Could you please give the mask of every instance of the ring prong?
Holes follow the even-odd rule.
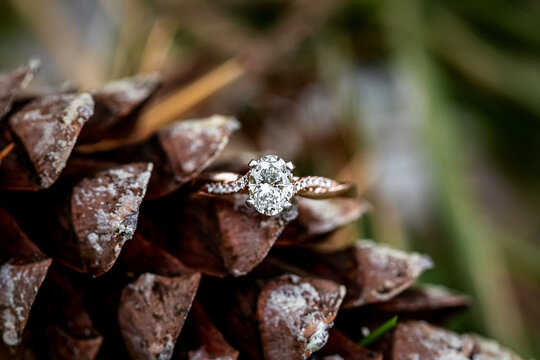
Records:
[[[293,208],[293,204],[289,201],[287,201],[284,205],[284,207],[283,205],[284,210],[288,211],[292,209]]]
[[[246,202],[247,205],[252,208],[255,206],[255,201],[252,199],[247,199]]]
[[[258,161],[253,159],[248,163],[250,164],[248,164],[250,168],[253,168],[257,166],[258,165]]]
[[[286,167],[291,171],[294,170],[295,166],[291,161],[290,161],[286,163]]]

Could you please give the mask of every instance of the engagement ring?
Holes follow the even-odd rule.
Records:
[[[293,177],[294,163],[286,162],[276,155],[267,155],[257,160],[252,160],[249,164],[250,170],[244,175],[227,172],[209,174],[207,178],[208,182],[202,187],[202,191],[208,194],[219,195],[248,192],[247,205],[256,209],[259,213],[270,216],[276,215],[293,207],[293,199],[295,195],[312,198],[328,198],[336,196],[343,196],[352,197],[356,195],[355,185],[347,182],[341,183],[331,179],[317,176],[299,177]]]

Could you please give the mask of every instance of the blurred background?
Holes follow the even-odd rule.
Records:
[[[356,182],[373,209],[362,221],[337,233],[327,248],[338,247],[351,239],[367,237],[402,248],[429,253],[437,265],[421,281],[440,284],[471,295],[473,307],[448,325],[459,333],[473,331],[494,338],[526,357],[540,357],[540,2],[530,0],[379,0],[227,0],[4,0],[0,2],[0,69],[11,69],[37,56],[43,63],[30,91],[55,91],[60,88],[91,89],[107,81],[141,73],[162,73],[163,83],[159,97],[169,100],[170,118],[187,118],[218,113],[237,115],[243,126],[223,157],[248,157],[254,152],[273,152],[296,162],[299,174],[318,174]]]

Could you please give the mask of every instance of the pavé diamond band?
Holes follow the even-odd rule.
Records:
[[[257,160],[252,160],[249,164],[250,170],[244,175],[226,172],[209,174],[207,178],[208,182],[202,187],[202,191],[208,194],[223,195],[244,192],[248,192],[247,204],[262,214],[272,216],[291,209],[293,205],[293,197],[297,195],[312,198],[328,198],[336,196],[355,196],[357,192],[353,183],[341,183],[331,179],[317,176],[299,177],[294,177],[292,173],[294,166],[292,162],[286,162],[276,155],[267,155]]]

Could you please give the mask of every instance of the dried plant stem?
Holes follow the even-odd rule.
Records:
[[[131,69],[136,69],[136,65],[140,54],[138,47],[141,36],[148,29],[145,23],[145,10],[141,2],[137,0],[122,1],[120,7],[121,11],[116,14],[119,28],[118,33],[119,40],[114,51],[114,55],[111,72],[111,78],[120,78],[126,76],[134,70]],[[102,4],[105,9],[110,9]],[[137,54],[137,56],[132,55]]]
[[[146,138],[165,125],[175,120],[181,115],[191,108],[222,88],[233,82],[244,74],[244,70],[237,59],[233,58],[214,69],[196,81],[184,88],[174,93],[167,98],[153,106],[141,116],[136,135],[141,140]]]
[[[217,91],[238,79],[244,72],[237,59],[234,58],[222,64],[186,87],[179,90],[163,100],[155,104],[142,114],[133,135],[128,138],[122,139],[107,139],[94,144],[85,145],[77,147],[77,151],[83,153],[90,153],[110,150],[119,146],[131,144],[140,142],[148,138],[158,130],[167,124],[177,119],[184,113],[213,94]]]
[[[154,72],[162,70],[166,62],[169,51],[173,45],[174,35],[177,29],[177,26],[169,23],[163,19],[158,18],[153,24],[149,34],[140,60],[139,71],[145,73],[150,72]]]
[[[140,117],[133,134],[125,139],[106,139],[97,143],[77,147],[77,152],[90,153],[110,150],[121,146],[140,142],[147,139],[163,126],[179,118],[189,110],[221,89],[249,73],[256,76],[265,73],[280,56],[290,50],[296,44],[307,37],[317,26],[330,16],[342,1],[319,1],[307,14],[305,8],[299,5],[294,7],[274,29],[267,39],[261,39],[261,45],[249,47],[241,54],[225,62],[186,87],[175,92],[160,102],[153,105]],[[306,24],[312,25],[308,28]]]
[[[0,162],[12,151],[15,145],[13,142],[9,144],[6,147],[0,151]]]

